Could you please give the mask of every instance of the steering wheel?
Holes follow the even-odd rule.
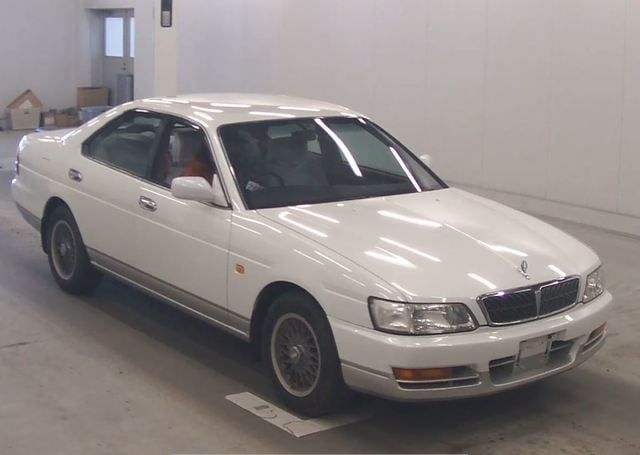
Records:
[[[258,181],[261,179],[259,178],[271,176],[275,178],[278,182],[278,186],[284,187],[286,185],[282,176],[274,172],[267,172],[254,176],[252,176],[251,180]]]

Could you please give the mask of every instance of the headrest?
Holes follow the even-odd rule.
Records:
[[[292,133],[291,137],[296,140],[299,141],[309,142],[317,139],[317,134],[313,131],[307,130],[303,130],[301,131],[296,131]]]
[[[299,139],[293,136],[279,138],[270,140],[268,144],[268,158],[273,161],[288,163],[293,164],[300,160],[305,159],[310,152],[307,150],[306,142]]]

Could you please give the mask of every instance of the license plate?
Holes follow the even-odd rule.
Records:
[[[524,359],[546,353],[548,346],[552,339],[552,336],[546,335],[544,336],[524,341],[520,343],[519,359]]]

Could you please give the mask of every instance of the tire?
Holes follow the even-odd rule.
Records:
[[[82,238],[72,213],[66,206],[58,206],[53,210],[46,223],[46,250],[51,271],[56,282],[62,289],[71,294],[85,294],[93,290],[99,283],[101,275],[90,263]]]
[[[278,394],[288,407],[297,412],[312,417],[319,416],[333,412],[348,403],[351,395],[343,380],[339,358],[330,326],[325,314],[319,306],[310,296],[298,291],[289,291],[276,299],[268,310],[263,327],[262,348],[264,361]]]

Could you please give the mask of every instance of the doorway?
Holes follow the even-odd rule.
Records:
[[[97,18],[96,27],[92,27],[92,33],[97,34],[93,41],[101,44],[97,48],[97,55],[93,55],[94,72],[94,84],[110,88],[110,105],[118,105],[134,99],[135,42],[135,18],[133,9],[120,9],[116,10],[100,10],[96,11]]]

